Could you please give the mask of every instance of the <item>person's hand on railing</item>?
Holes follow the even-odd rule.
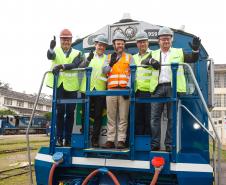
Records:
[[[63,65],[59,65],[55,66],[52,70],[52,73],[55,75],[59,74],[60,70],[63,69]]]
[[[161,67],[160,62],[159,62],[156,60],[152,58],[150,62],[150,64],[155,70],[159,70],[160,68]]]
[[[142,66],[143,65],[147,65],[152,67],[156,70],[159,70],[161,66],[159,62],[156,60],[152,58],[147,58],[141,61]]]

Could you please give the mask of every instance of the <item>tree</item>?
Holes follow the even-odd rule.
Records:
[[[5,89],[12,90],[12,88],[11,88],[9,83],[7,83],[0,81],[0,87],[1,87]]]
[[[13,111],[8,109],[0,109],[0,116],[7,115],[17,115],[16,112]]]
[[[49,122],[51,119],[51,112],[48,112],[44,114],[44,116]]]

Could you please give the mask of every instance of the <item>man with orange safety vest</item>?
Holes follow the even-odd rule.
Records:
[[[67,71],[78,67],[81,62],[80,55],[81,57],[80,51],[76,50],[71,47],[72,41],[72,35],[71,31],[67,29],[63,29],[60,34],[60,42],[61,46],[55,48],[56,44],[56,40],[55,35],[53,40],[51,40],[50,44],[50,48],[47,53],[47,58],[52,61],[51,69],[53,74],[49,74],[47,78],[47,86],[53,88],[53,75],[58,75],[57,92],[57,98],[68,99],[75,99],[77,96],[77,90],[79,90],[79,84],[78,79],[77,72],[73,71]],[[57,146],[70,146],[71,142],[71,137],[74,121],[74,116],[75,104],[57,104],[57,126],[56,124],[57,132]]]
[[[125,47],[126,37],[121,33],[116,33],[113,37],[113,45],[115,52],[108,55],[108,59],[103,68],[103,72],[108,75],[107,86],[108,90],[114,90],[125,89],[130,86],[130,65],[134,65],[134,60],[131,54],[129,54],[124,51]],[[115,148],[115,142],[114,144],[116,133],[117,115],[119,118],[117,134],[117,148],[122,149],[126,147],[125,142],[128,123],[129,103],[129,96],[106,96],[107,108],[107,116],[108,120],[107,127],[108,131],[107,136],[107,141],[103,147],[106,148]]]

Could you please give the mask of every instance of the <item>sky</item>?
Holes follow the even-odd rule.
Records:
[[[216,1],[208,0],[204,1],[192,0],[187,1],[177,0],[116,0],[112,1],[106,0],[15,0],[8,0],[6,1],[0,1],[0,55],[0,81],[10,84],[13,90],[20,92],[33,93],[37,93],[41,82],[42,77],[45,71],[49,70],[50,63],[45,56],[51,40],[55,34],[57,38],[57,43],[59,46],[59,34],[62,29],[67,28],[72,31],[74,38],[80,37],[81,38],[93,33],[108,24],[112,24],[119,21],[122,17],[124,13],[129,13],[132,19],[146,22],[157,25],[166,26],[176,29],[185,24],[185,31],[200,37],[203,45],[211,58],[213,58],[215,63],[220,64],[226,63],[226,19],[226,0]],[[45,87],[42,92],[50,93],[52,92]]]

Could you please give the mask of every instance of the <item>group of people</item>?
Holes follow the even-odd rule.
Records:
[[[108,44],[108,39],[103,35],[98,35],[95,39],[95,51],[88,53],[83,56],[81,52],[72,48],[72,34],[68,29],[64,29],[60,35],[61,46],[55,48],[56,44],[55,36],[50,44],[50,48],[47,53],[48,59],[52,60],[52,74],[49,75],[47,82],[48,87],[53,87],[53,74],[60,74],[59,75],[57,87],[57,98],[71,99],[77,97],[77,91],[82,92],[82,96],[85,97],[86,83],[85,75],[80,85],[79,85],[77,73],[67,70],[83,67],[92,67],[90,86],[90,91],[114,90],[129,89],[131,85],[130,70],[130,65],[137,65],[135,90],[137,98],[150,97],[171,97],[172,77],[171,67],[162,64],[170,64],[174,62],[181,64],[185,62],[192,63],[198,60],[201,41],[198,37],[194,37],[192,43],[189,43],[192,49],[192,53],[185,53],[182,48],[178,49],[172,47],[173,37],[173,31],[167,27],[161,27],[158,33],[158,41],[160,49],[152,51],[149,48],[148,34],[143,31],[138,32],[135,37],[138,50],[138,53],[133,56],[125,51],[126,37],[121,33],[117,33],[113,36],[112,41],[114,52],[106,56],[105,51]],[[93,147],[99,147],[99,137],[101,126],[102,113],[106,103],[107,109],[107,142],[101,147],[106,148],[116,148],[121,149],[126,148],[126,141],[128,122],[129,107],[130,101],[128,95],[122,96],[92,96],[90,100],[94,107],[94,122],[91,143]],[[151,135],[151,150],[156,151],[160,150],[161,127],[161,118],[164,107],[164,103],[137,103],[135,109],[135,135]],[[57,144],[60,146],[70,146],[72,128],[73,130],[75,104],[57,104]],[[167,103],[167,116],[168,120],[165,141],[165,145],[166,151],[172,151],[172,122],[171,103]],[[179,65],[177,73],[177,91],[179,95],[186,92],[186,84],[183,66]],[[65,129],[65,137],[63,132]]]

